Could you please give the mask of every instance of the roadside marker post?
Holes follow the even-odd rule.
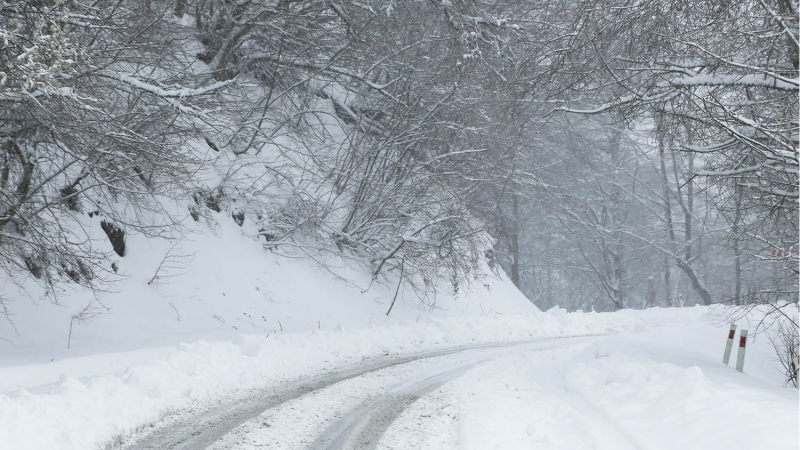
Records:
[[[735,333],[737,326],[736,324],[732,323],[729,332],[728,337],[725,348],[722,363],[728,365],[733,344],[734,340]]]
[[[800,389],[800,347],[796,347],[794,350],[794,354],[797,355],[797,367],[795,370],[794,375],[795,377],[794,382],[794,386],[798,389]]]
[[[745,352],[748,330],[740,330],[740,339],[738,353],[737,357],[736,370],[743,373],[743,369],[745,357]]]

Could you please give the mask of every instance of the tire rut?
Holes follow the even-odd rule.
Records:
[[[254,418],[265,411],[281,404],[327,387],[336,383],[376,371],[413,361],[478,349],[509,347],[532,341],[517,341],[508,343],[465,346],[426,352],[379,361],[354,368],[345,369],[317,376],[308,380],[294,382],[278,390],[272,388],[260,390],[245,397],[223,403],[187,417],[179,419],[174,423],[154,431],[132,442],[111,448],[120,448],[126,450],[204,450],[238,426]],[[393,417],[400,413],[400,409]]]
[[[374,450],[383,435],[401,413],[420,398],[434,391],[448,382],[464,373],[476,365],[491,358],[487,357],[478,361],[428,377],[398,392],[389,394],[383,398],[369,402],[348,413],[348,416],[338,420],[326,430],[308,450]]]
[[[380,397],[367,400],[359,406],[351,410],[343,417],[337,420],[326,429],[307,450],[374,450],[384,434],[401,413],[419,399],[462,375],[475,366],[498,356],[498,354],[489,354],[464,363],[462,366],[443,371],[418,381],[395,392],[390,392]],[[538,350],[546,350],[553,347],[546,346]],[[518,342],[512,345],[524,344],[524,342]],[[555,338],[550,340],[554,341],[561,338]]]

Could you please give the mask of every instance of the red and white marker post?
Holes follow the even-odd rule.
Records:
[[[737,358],[736,370],[743,373],[743,369],[745,357],[745,352],[748,330],[740,330],[740,340]]]
[[[726,365],[730,364],[729,363],[730,355],[732,348],[734,340],[735,333],[737,326],[736,324],[732,323],[729,332],[728,337],[725,348],[722,362]]]

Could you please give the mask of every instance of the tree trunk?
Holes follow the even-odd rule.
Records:
[[[670,242],[675,242],[675,234],[673,225],[669,184],[668,179],[665,159],[664,138],[664,132],[660,131],[658,135],[659,154],[662,183],[662,192],[664,203],[664,211],[668,238]],[[669,257],[664,255],[664,275],[666,302],[668,306],[675,306],[674,302]]]
[[[646,307],[654,307],[655,305],[656,295],[655,280],[654,276],[650,275],[647,280],[647,288]]]
[[[671,274],[670,259],[666,254],[664,257],[664,265],[663,263],[664,271],[665,295],[665,304],[670,307],[674,306],[674,300],[672,286]]]
[[[684,210],[684,258],[687,264],[691,265],[693,254],[692,244],[693,234],[693,215],[694,193],[693,177],[694,171],[694,152],[688,152],[688,169],[686,187],[686,206]],[[691,297],[690,292],[686,292],[686,300],[687,304],[694,304],[694,301]],[[688,141],[691,145],[691,136]],[[687,135],[691,135],[687,129]]]
[[[627,300],[626,297],[627,296],[625,282],[625,273],[623,251],[623,244],[621,235],[618,235],[618,239],[613,256],[614,268],[614,277],[616,284],[617,291],[615,293],[615,309],[622,309],[626,307]]]
[[[800,66],[800,50],[792,37],[788,35],[785,38],[788,58],[791,63],[793,68],[797,71]],[[791,0],[778,0],[778,10],[781,15],[797,15],[796,7],[793,7]]]
[[[742,210],[741,212],[742,195],[743,195],[741,186],[737,184],[735,196],[735,209],[732,229],[734,252],[735,287],[734,290],[734,304],[738,306],[741,305],[741,258],[740,235],[739,225],[741,220]]]
[[[176,5],[174,11],[174,15],[179,18],[183,17],[184,14],[186,9],[187,4],[187,0],[177,0]]]
[[[519,237],[518,196],[516,192],[512,192],[512,221],[510,229],[510,234],[511,234],[509,243],[512,260],[511,264],[510,277],[512,282],[517,288],[521,288],[520,283],[519,254]]]
[[[687,190],[687,208],[684,212],[685,224],[685,261],[690,262],[692,258],[692,246],[693,230],[692,226],[693,212],[693,199],[694,195],[693,176],[694,166],[693,168],[694,158],[694,152],[689,152],[688,160],[689,164],[687,178],[688,180],[686,184]]]
[[[693,268],[683,261],[679,259],[677,259],[678,266],[688,278],[695,292],[697,292],[705,305],[709,305],[713,304],[711,295],[697,275]]]

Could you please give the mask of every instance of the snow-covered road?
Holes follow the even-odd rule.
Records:
[[[274,449],[353,450],[467,449],[471,450],[537,448],[623,450],[653,448],[634,435],[627,433],[579,394],[571,392],[560,383],[567,363],[599,339],[595,337],[544,339],[498,345],[477,345],[374,360],[360,366],[289,384],[281,389],[255,392],[248,398],[231,399],[198,414],[186,417],[149,435],[126,448],[130,450],[241,450]]]
[[[170,450],[278,448],[287,449],[372,449],[384,441],[383,435],[402,414],[420,400],[478,365],[499,357],[513,355],[521,357],[530,353],[559,349],[562,354],[574,354],[574,349],[585,347],[592,337],[545,339],[504,344],[476,345],[419,353],[407,356],[378,358],[362,365],[287,384],[281,388],[252,392],[245,398],[228,399],[204,411],[188,415],[145,436],[125,448],[129,450],[161,449]]]

